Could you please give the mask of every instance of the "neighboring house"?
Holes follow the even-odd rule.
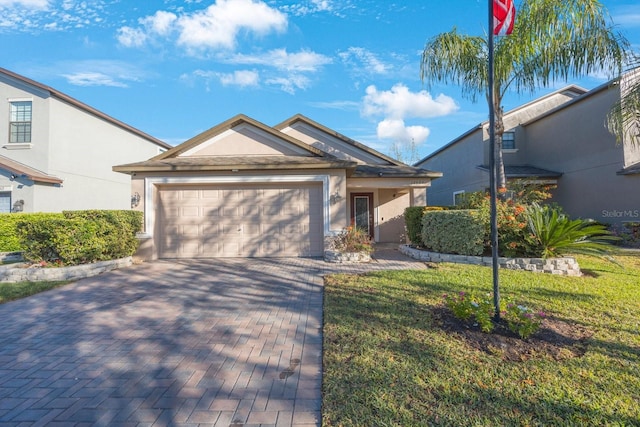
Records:
[[[558,203],[572,217],[590,218],[607,223],[618,223],[628,221],[640,221],[640,157],[638,148],[628,141],[616,145],[616,139],[606,128],[606,116],[611,107],[620,97],[619,85],[606,84],[588,92],[575,86],[569,86],[504,114],[505,137],[502,149],[507,180],[521,178],[533,183],[555,184],[552,201]],[[489,158],[488,125],[486,121],[418,162],[415,166],[443,171],[443,177],[434,182],[427,196],[429,205],[454,205],[461,194],[489,190]]]
[[[130,209],[132,204],[130,180],[121,174],[112,171],[112,165],[146,159],[172,147],[165,143],[90,107],[54,89],[7,70],[0,68],[0,212],[58,212],[64,210],[93,209]]]
[[[376,242],[404,242],[403,209],[414,204],[424,205],[425,190],[438,173],[407,166],[298,114],[273,128],[243,115],[238,115],[147,161],[113,167],[115,171],[131,174],[132,192],[144,195],[138,209],[144,211],[146,236],[141,245],[142,258],[322,256],[327,239],[351,224],[365,229]]]

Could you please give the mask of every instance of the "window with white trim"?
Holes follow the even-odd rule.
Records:
[[[9,143],[31,143],[32,111],[32,101],[10,101],[10,108],[9,139]]]
[[[11,192],[0,192],[0,213],[10,213],[11,211]]]
[[[463,203],[464,202],[465,192],[464,190],[460,191],[457,191],[453,193],[453,205],[456,206],[457,206]]]
[[[515,132],[504,132],[502,136],[502,149],[505,150],[514,150],[516,149],[515,138]]]

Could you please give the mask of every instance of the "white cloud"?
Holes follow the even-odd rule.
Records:
[[[0,0],[0,7],[9,6],[22,6],[27,8],[42,9],[46,9],[49,4],[49,0]]]
[[[94,0],[90,1],[80,0],[64,0],[55,2],[51,0],[0,0],[0,31],[38,32],[47,31],[60,31],[104,25],[109,12],[105,0]]]
[[[398,119],[385,119],[377,124],[377,137],[380,139],[390,139],[394,141],[405,142],[413,141],[418,144],[423,142],[428,138],[430,131],[427,127],[421,126],[406,126],[404,120]]]
[[[226,74],[222,73],[218,74],[221,83],[225,86],[254,87],[259,85],[259,73],[253,70],[238,70],[231,73]]]
[[[293,95],[299,89],[307,89],[310,85],[310,79],[303,75],[294,74],[286,77],[278,77],[267,79],[266,83],[270,85],[279,87],[283,91]]]
[[[335,12],[336,7],[335,2],[328,0],[311,0],[311,1],[295,3],[295,4],[283,6],[283,10],[293,15],[300,16],[321,12]]]
[[[410,118],[427,118],[447,115],[456,112],[458,107],[452,98],[442,94],[438,95],[435,99],[427,91],[411,92],[404,84],[395,84],[389,91],[381,91],[372,85],[367,87],[361,110],[362,115],[368,117],[382,117],[377,126],[377,138],[382,139],[388,139],[397,142],[412,142],[419,144],[427,140],[430,133],[429,128],[421,125],[407,125],[406,120]]]
[[[243,30],[263,35],[273,31],[283,31],[287,25],[287,16],[261,1],[247,0],[218,0],[202,12],[180,17],[177,23],[180,29],[178,44],[193,48],[234,48],[238,33]]]
[[[76,61],[62,62],[53,66],[58,69],[59,75],[63,76],[71,84],[81,86],[97,86],[120,87],[128,87],[129,83],[142,81],[145,77],[145,73],[137,67],[120,61],[98,60],[89,60],[85,61]]]
[[[236,54],[222,61],[232,64],[241,64],[246,65],[250,64],[271,66],[284,71],[307,72],[315,72],[322,66],[332,62],[331,58],[308,50],[302,50],[296,53],[289,53],[284,49],[276,49],[262,54],[254,55]]]
[[[122,87],[127,87],[126,84],[115,79],[111,76],[98,72],[79,72],[71,74],[62,74],[71,84],[79,86],[99,86]]]
[[[380,91],[373,85],[367,87],[363,105],[363,115],[367,116],[382,115],[386,117],[405,119],[406,117],[425,118],[441,116],[450,114],[456,111],[458,107],[454,99],[443,94],[438,95],[435,99],[426,91],[412,92],[403,84],[397,84],[392,87],[390,91]]]
[[[241,32],[262,36],[274,32],[280,32],[285,30],[288,24],[287,16],[276,9],[269,7],[265,2],[258,0],[216,0],[216,2],[205,9],[180,15],[164,11],[158,11],[153,15],[139,19],[140,28],[123,27],[118,30],[118,39],[125,47],[138,47],[145,43],[158,37],[169,37],[172,33],[177,33],[176,44],[187,49],[188,53],[195,54],[203,50],[233,49]]]
[[[140,22],[142,24],[148,29],[159,35],[167,35],[172,29],[173,24],[177,20],[177,16],[170,12],[161,11],[157,11],[155,14],[141,19]]]
[[[385,63],[381,60],[373,53],[365,48],[357,47],[351,47],[345,51],[338,54],[343,61],[353,67],[356,71],[363,72],[367,74],[373,74],[382,75],[387,74],[393,69],[392,65]]]
[[[146,33],[143,30],[124,26],[117,30],[117,39],[120,44],[126,47],[141,47],[146,43],[148,38]]]

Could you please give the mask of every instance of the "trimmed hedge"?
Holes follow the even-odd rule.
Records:
[[[34,262],[50,262],[65,265],[75,265],[119,258],[133,255],[137,248],[138,242],[135,234],[141,229],[142,221],[142,213],[133,211],[95,211],[67,211],[60,214],[24,214],[16,223],[16,231],[25,259]]]
[[[484,246],[485,224],[479,210],[444,210],[442,211],[428,211],[423,214],[421,235],[423,244],[427,249],[435,252],[477,256],[483,254]]]
[[[28,221],[34,218],[41,218],[58,219],[63,218],[62,213],[4,213],[0,215],[0,252],[16,252],[23,251],[24,247],[21,243],[16,227],[17,223],[21,221]]]
[[[411,243],[415,245],[421,246],[423,245],[422,238],[422,220],[425,212],[434,211],[441,211],[449,208],[438,206],[413,206],[405,209],[404,214],[405,224],[407,232],[407,236]]]

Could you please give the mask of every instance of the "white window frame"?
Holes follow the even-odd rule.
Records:
[[[8,121],[8,126],[6,143],[2,145],[3,148],[11,150],[22,149],[28,149],[32,148],[33,142],[33,117],[34,111],[33,98],[11,98],[7,99],[9,104],[8,109],[9,116],[7,117]],[[29,142],[11,142],[11,124],[13,123],[11,115],[12,104],[21,102],[28,102],[31,104],[30,119],[30,129]]]
[[[453,206],[457,206],[458,204],[456,202],[456,196],[460,195],[461,194],[465,194],[466,192],[465,190],[461,190],[459,191],[454,191],[453,194]]]
[[[505,131],[502,136],[502,151],[508,153],[514,153],[518,151],[518,149],[516,143],[516,135],[515,131]],[[511,148],[504,148],[504,135],[507,135],[505,134],[513,135],[513,147]]]

